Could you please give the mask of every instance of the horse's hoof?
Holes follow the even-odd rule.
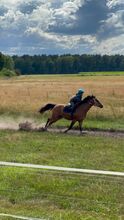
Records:
[[[40,132],[47,131],[47,129],[42,127],[40,128],[39,129]]]
[[[84,135],[88,134],[84,131],[80,132],[80,135]]]

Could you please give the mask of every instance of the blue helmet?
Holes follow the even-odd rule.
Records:
[[[80,88],[78,91],[78,94],[80,94],[84,93],[84,89]]]

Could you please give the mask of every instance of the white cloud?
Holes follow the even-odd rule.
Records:
[[[19,11],[14,12],[14,11],[10,9],[11,10],[8,10],[6,14],[4,16],[0,16],[0,25],[3,30],[7,30],[10,31],[8,30],[12,31],[14,27],[15,30],[21,23],[21,22],[25,20],[25,18],[23,14]]]
[[[3,43],[0,48],[0,50],[5,51],[5,50],[11,53],[27,50],[27,53],[36,52],[39,50],[41,52],[46,49],[50,53],[54,51],[54,50],[63,52],[64,50],[72,52],[81,53],[85,53],[85,51],[89,53],[113,53],[119,52],[124,53],[122,43],[124,40],[124,0],[108,0],[104,1],[96,0],[37,0],[37,5],[35,0],[0,0],[0,8],[5,8],[8,10],[2,11],[0,18],[0,39]],[[78,17],[78,11],[87,5],[86,10],[89,10],[88,16],[90,17],[92,10],[96,10],[93,8],[93,1],[94,1],[94,4],[102,5],[100,13],[104,9],[105,16],[104,17],[105,19],[99,22],[98,20],[99,16],[96,16],[96,20],[93,21],[96,26],[91,23],[92,22],[87,23],[87,11],[85,11],[85,18],[83,21],[83,15],[81,10],[80,23]],[[81,26],[80,26],[83,22],[85,23],[84,28],[81,33],[71,30],[75,24],[79,31]],[[95,33],[87,32],[93,28],[97,27]],[[84,33],[83,32],[86,27],[88,31]],[[99,10],[94,13],[99,15]],[[90,4],[88,4],[92,2],[92,6],[90,9]],[[121,5],[121,8],[117,7]]]
[[[53,17],[53,11],[50,7],[50,4],[47,3],[47,4],[40,6],[36,9],[33,11],[31,15],[29,15],[29,19],[28,17],[31,27],[32,25],[32,24],[44,30],[48,30],[50,24],[51,26],[53,23],[54,18]]]
[[[53,46],[53,44],[55,44],[64,49],[67,48],[69,49],[74,48],[74,49],[81,46],[82,45],[87,44],[91,45],[95,43],[96,41],[96,39],[93,35],[93,37],[89,35],[81,36],[83,35],[76,35],[76,36],[57,34],[53,33],[45,32],[38,28],[31,28],[27,31],[27,35],[38,35],[43,40],[45,40],[50,43],[51,41]]]
[[[49,25],[52,24],[52,9],[50,8],[50,4],[47,3],[47,4],[42,5],[38,7],[39,8],[33,10],[31,14],[24,14],[18,10],[16,9],[17,10],[11,9],[13,8],[8,9],[7,13],[6,13],[2,16],[0,16],[0,25],[3,30],[8,29],[9,31],[13,31],[13,29],[20,29],[20,24],[22,29],[23,30],[19,30],[25,32],[27,30],[31,27],[35,26],[36,27],[40,27],[40,28],[45,30],[48,29]],[[16,0],[15,1],[16,3]]]
[[[114,7],[118,5],[124,4],[124,1],[122,0],[107,0],[107,6],[110,8]]]
[[[11,0],[9,1],[5,0],[1,0],[0,3],[0,5],[3,5],[8,8],[13,8],[13,10],[15,6],[16,7],[19,2],[20,4],[21,0]]]
[[[124,38],[124,34],[121,35],[116,37],[112,37],[108,39],[105,40],[101,40],[103,41],[99,43],[98,41],[95,45],[94,44],[93,51],[94,53],[103,54],[124,54],[124,49],[123,44]]]
[[[112,17],[110,17],[106,20],[106,24],[108,24],[110,26],[114,26],[114,28],[123,28],[124,26],[122,18],[124,11],[118,10],[120,11],[115,12],[117,13],[112,13],[111,16]]]
[[[105,39],[110,38],[115,36],[116,37],[121,35],[124,34],[124,10],[117,10],[116,12],[112,13],[110,13],[106,21],[104,21],[100,28],[98,32],[98,38]]]
[[[76,12],[78,11],[79,7],[80,7],[84,4],[85,0],[73,0],[71,1],[65,1],[61,7],[57,9],[54,10],[54,15],[56,19],[56,24],[58,24],[60,22],[61,25],[65,24],[63,25],[67,26],[69,25],[70,27],[73,23],[72,24],[70,23],[74,21],[72,20],[76,20]]]

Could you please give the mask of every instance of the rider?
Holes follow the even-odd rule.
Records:
[[[80,88],[82,89],[79,89],[75,96],[72,96],[70,100],[70,103],[68,104],[70,104],[72,109],[71,114],[71,118],[73,118],[73,114],[75,109],[75,105],[79,103],[82,99],[83,93],[84,93],[84,89]]]

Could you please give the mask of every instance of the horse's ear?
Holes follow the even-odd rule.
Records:
[[[92,98],[96,98],[95,97],[92,93]]]

